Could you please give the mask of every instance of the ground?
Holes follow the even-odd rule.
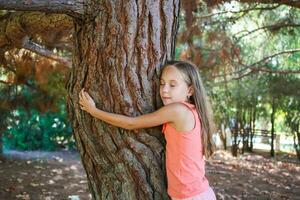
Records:
[[[88,190],[84,170],[80,162],[80,158],[76,152],[60,151],[62,152],[27,152],[7,151],[0,160],[0,200],[65,200],[69,199],[74,200],[91,200]],[[241,155],[236,158],[231,156],[227,151],[218,151],[215,155],[212,160],[208,161],[206,166],[207,176],[213,189],[217,195],[218,200],[226,199],[230,200],[234,199],[249,200],[278,200],[283,199],[300,200],[300,163],[294,156],[284,155],[280,155],[275,158],[269,158],[267,154],[247,154]]]
[[[209,180],[217,194],[217,199],[221,200],[222,199],[231,200],[235,199],[248,200],[300,200],[300,163],[297,159],[296,156],[284,154],[278,155],[274,158],[270,158],[269,153],[261,152],[254,154],[249,154],[240,155],[237,157],[232,157],[230,153],[223,151],[218,151],[213,160],[209,161],[207,164],[207,172]]]

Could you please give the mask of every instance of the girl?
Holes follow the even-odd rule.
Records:
[[[110,113],[97,109],[93,100],[83,88],[79,95],[81,108],[92,115],[92,116],[118,127],[131,130],[162,125],[166,140],[166,165],[168,185],[168,193],[173,200],[216,200],[214,192],[209,186],[208,181],[205,176],[205,169],[204,156],[209,157],[213,152],[214,147],[212,138],[213,128],[210,106],[207,100],[205,91],[199,74],[195,66],[189,62],[179,61],[172,61],[163,66],[160,82],[160,95],[164,106],[155,112],[135,117],[130,117],[122,115]]]

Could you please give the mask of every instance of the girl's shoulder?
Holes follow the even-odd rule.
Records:
[[[184,105],[189,108],[192,109],[196,108],[195,107],[195,105],[191,103],[184,101],[180,101],[182,102],[178,102],[183,105]]]
[[[183,102],[184,101],[180,102],[175,102],[171,104],[165,106],[169,108],[167,109],[170,109],[170,113],[171,113],[175,114],[177,118],[184,117],[189,113],[192,113],[195,109],[195,105],[191,104],[187,102]]]
[[[174,113],[174,117],[177,118],[172,122],[174,123],[170,123],[170,126],[174,128],[176,131],[181,132],[185,132],[191,130],[195,127],[195,119],[196,121],[194,110],[194,105],[186,102],[178,102],[167,105],[172,109],[173,109],[172,113]]]

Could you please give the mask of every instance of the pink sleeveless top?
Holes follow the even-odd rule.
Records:
[[[179,132],[172,127],[167,123],[163,125],[163,133],[165,134],[166,144],[166,168],[168,184],[168,193],[171,197],[178,198],[188,198],[204,192],[208,189],[209,185],[208,181],[205,176],[205,163],[203,158],[202,149],[201,135],[200,134],[201,130],[201,126],[199,117],[196,109],[194,105],[186,102],[180,102],[187,106],[193,113],[195,118],[195,126],[193,130],[183,132]]]

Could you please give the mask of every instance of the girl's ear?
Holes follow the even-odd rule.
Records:
[[[192,86],[189,86],[188,91],[188,95],[191,96],[194,94],[194,90]]]

